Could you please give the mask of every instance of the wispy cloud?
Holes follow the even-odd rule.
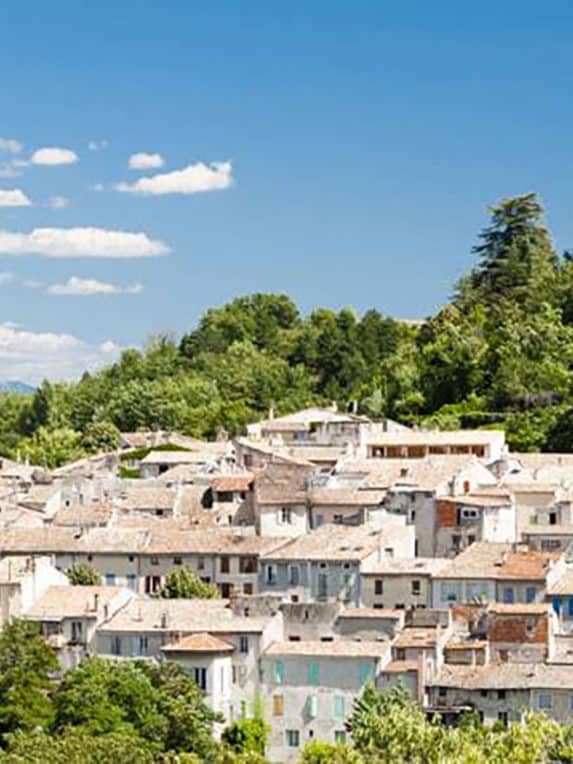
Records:
[[[11,282],[14,280],[14,274],[10,272],[0,272],[0,286],[2,286]]]
[[[72,334],[27,330],[11,322],[0,323],[0,369],[3,377],[22,380],[37,385],[43,378],[60,379],[73,379],[78,377],[86,370],[93,370],[104,364],[114,360],[121,350],[120,346],[111,340],[105,340],[97,344],[87,343]]]
[[[100,183],[95,183],[90,186],[90,190],[97,192],[102,192],[106,189],[105,188],[104,184]]]
[[[70,165],[78,162],[79,158],[76,152],[69,149],[56,147],[45,147],[35,151],[30,158],[30,162],[35,165],[48,166]]]
[[[0,151],[16,154],[20,152],[23,147],[21,143],[17,140],[13,139],[0,138]]]
[[[216,162],[209,165],[200,162],[176,171],[140,178],[133,183],[118,183],[114,187],[117,191],[143,195],[190,194],[226,189],[233,183],[231,162]]]
[[[88,149],[91,151],[99,151],[104,150],[110,145],[107,139],[103,139],[101,140],[92,140],[88,142]]]
[[[51,196],[47,203],[47,206],[54,210],[59,210],[67,208],[70,204],[70,200],[66,197],[62,196]]]
[[[158,153],[153,153],[139,152],[130,156],[128,162],[129,168],[136,170],[161,168],[164,164],[164,158]]]
[[[0,207],[28,207],[32,205],[30,198],[20,189],[0,189]]]
[[[29,233],[13,232],[0,229],[0,254],[13,255],[37,255],[55,258],[112,258],[117,259],[146,257],[166,254],[170,251],[168,246],[159,240],[150,239],[145,233],[87,227],[83,228],[36,228]]]
[[[49,286],[46,291],[48,294],[62,296],[80,296],[103,295],[138,294],[143,291],[143,286],[139,283],[126,286],[121,286],[92,279],[83,279],[72,275],[64,284],[54,284]]]

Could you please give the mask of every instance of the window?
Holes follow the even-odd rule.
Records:
[[[128,557],[128,561],[130,562],[134,562],[134,555],[129,555]]]
[[[200,570],[204,570],[205,564],[204,559],[203,557],[199,557],[197,560],[197,569]]]
[[[319,663],[313,662],[308,664],[307,669],[307,678],[308,684],[316,686],[320,684],[320,672]]]
[[[335,696],[333,703],[333,715],[335,719],[340,720],[344,720],[346,714],[345,705],[345,700],[344,696]]]
[[[298,586],[300,583],[300,569],[298,565],[290,565],[288,569],[288,575],[289,585],[294,586]]]
[[[481,696],[482,697],[486,698],[488,695],[488,691],[487,689],[483,689],[479,691]]]
[[[561,544],[560,540],[556,539],[545,539],[541,541],[541,551],[557,551],[561,549]]]
[[[81,642],[83,637],[83,625],[81,621],[71,621],[71,641],[77,643]]]
[[[87,557],[88,562],[91,562],[93,560],[93,556],[92,554],[88,554]]]
[[[551,710],[553,706],[552,697],[552,693],[540,693],[538,697],[538,709],[543,710]]]
[[[274,666],[274,680],[277,685],[282,685],[284,682],[284,665],[282,661],[275,661]]]
[[[513,587],[505,587],[503,591],[503,602],[506,604],[510,604],[514,603],[515,599],[514,591]]]
[[[476,536],[472,534],[471,534],[467,536],[468,545],[472,545],[476,540]]]
[[[372,677],[372,667],[370,663],[362,662],[359,665],[359,679],[360,685],[367,683]]]
[[[224,582],[219,585],[221,596],[224,599],[229,599],[232,595],[234,588],[233,584],[228,583]]]
[[[151,563],[151,565],[158,565],[159,563],[158,557],[156,556],[152,556],[150,561]]]
[[[119,656],[122,654],[122,642],[121,637],[117,636],[112,636],[111,641],[111,651],[112,655]]]
[[[570,597],[568,600],[568,613],[569,617],[573,617],[573,598]]]
[[[309,719],[316,719],[318,710],[317,697],[316,695],[308,695],[306,705],[307,714]]]
[[[324,573],[318,573],[318,587],[317,598],[325,600],[328,596],[328,574]]]
[[[126,577],[126,581],[128,588],[133,589],[131,590],[137,591],[137,576],[134,574],[128,574]]]
[[[553,512],[550,512],[549,515],[549,523],[550,525],[554,525],[557,524],[557,513]]]
[[[161,585],[161,576],[145,576],[145,594],[152,594],[158,591]]]
[[[241,636],[240,639],[240,652],[243,654],[247,654],[249,651],[249,640],[247,636]]]
[[[573,695],[572,693],[569,697],[569,707],[570,711],[573,711]]]
[[[217,494],[217,501],[221,503],[228,503],[233,502],[234,498],[234,493],[231,491],[218,491]]]
[[[227,556],[222,556],[220,562],[220,567],[221,573],[229,573],[230,571],[230,558]]]
[[[343,730],[335,730],[334,735],[335,743],[338,744],[344,744],[346,741],[346,732]]]
[[[333,520],[334,524],[343,524],[344,519],[342,514],[334,514],[333,516]]]
[[[289,641],[293,642],[297,642],[301,641],[301,637],[298,635],[290,635],[289,637]]]
[[[527,587],[526,590],[526,603],[532,603],[535,601],[537,592],[535,587]]]
[[[374,591],[375,595],[383,595],[383,580],[381,579],[375,579],[374,586]]]
[[[182,557],[178,556],[177,556],[173,558],[173,564],[176,565],[182,565]]]
[[[247,583],[243,584],[243,593],[246,595],[252,595],[253,593],[253,584],[251,583]]]
[[[421,594],[421,584],[420,580],[413,580],[411,584],[412,595],[416,596]]]
[[[105,576],[105,585],[108,586],[115,586],[116,580],[115,574],[111,573],[106,573]]]
[[[274,694],[273,697],[273,716],[278,717],[283,716],[284,712],[284,698],[282,694]]]
[[[503,689],[499,690],[498,689],[497,696],[500,701],[506,698],[506,691]]]
[[[148,638],[145,636],[133,636],[132,650],[133,654],[137,656],[144,656],[148,654]]]
[[[293,748],[298,748],[300,744],[300,735],[298,730],[286,730],[286,742],[288,747]]]
[[[273,585],[277,583],[277,566],[274,564],[270,564],[265,566],[265,580],[267,585]]]
[[[291,508],[286,507],[282,507],[279,512],[279,524],[292,524],[292,512]]]
[[[402,661],[406,659],[406,652],[404,648],[397,648],[396,651],[396,660],[401,661]]]
[[[257,572],[258,565],[257,564],[257,557],[241,556],[239,559],[239,572],[242,574],[253,574]]]
[[[507,711],[501,711],[499,712],[498,713],[498,721],[502,723],[505,726],[507,726],[509,721],[509,715]]]
[[[440,686],[438,689],[438,696],[441,698],[445,698],[447,695],[447,688],[445,687]]]
[[[193,677],[195,682],[201,690],[206,691],[207,689],[207,669],[203,667],[195,667],[193,670]]]

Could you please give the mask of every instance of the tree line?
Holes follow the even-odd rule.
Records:
[[[416,323],[397,320],[373,308],[360,316],[352,309],[317,308],[305,316],[285,294],[253,294],[207,310],[194,329],[179,339],[166,334],[151,338],[143,350],[127,349],[116,363],[67,385],[45,381],[33,396],[0,395],[0,454],[19,455],[50,467],[80,455],[115,447],[119,432],[146,428],[173,430],[201,438],[212,438],[222,431],[232,435],[242,432],[246,424],[266,415],[272,405],[279,415],[310,405],[338,404],[341,410],[355,410],[374,418],[391,417],[408,424],[446,428],[471,427],[504,428],[510,445],[517,450],[573,450],[573,255],[557,252],[544,221],[544,208],[535,193],[499,201],[490,211],[490,222],[479,234],[474,248],[475,266],[453,286],[451,299],[434,315]]]

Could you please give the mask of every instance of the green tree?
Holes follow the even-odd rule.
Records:
[[[86,563],[76,563],[65,571],[71,585],[101,585],[101,575],[94,567]]]
[[[168,573],[163,586],[159,591],[158,596],[165,599],[188,599],[192,598],[211,599],[219,597],[219,591],[217,587],[209,583],[203,582],[190,566],[184,566]]]
[[[28,458],[34,464],[50,468],[55,468],[81,457],[82,453],[80,446],[80,434],[68,428],[62,428],[51,430],[44,427],[39,427],[28,441],[23,443],[21,449],[22,455]]]
[[[270,732],[270,727],[261,715],[253,718],[243,718],[238,720],[225,728],[222,734],[222,741],[232,750],[237,753],[253,753],[264,756],[266,748],[268,736]]]
[[[49,694],[51,680],[51,676],[58,666],[54,653],[41,635],[39,625],[30,621],[14,620],[5,626],[0,633],[0,736],[4,737],[9,733],[20,731],[26,732],[49,727],[53,718],[53,709]]]
[[[97,453],[113,451],[118,448],[120,440],[120,430],[112,423],[107,421],[91,422],[85,428],[81,441],[81,447],[90,453]]]
[[[311,740],[305,744],[301,754],[300,764],[364,764],[364,759],[360,753],[349,746],[345,744],[334,744],[319,740]]]

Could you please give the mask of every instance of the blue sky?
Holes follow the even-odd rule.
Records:
[[[20,2],[2,10],[0,138],[22,144],[0,143],[0,274],[0,377],[18,377],[35,382],[44,375],[69,377],[115,356],[118,347],[141,344],[153,331],[189,329],[205,308],[252,291],[287,291],[306,312],[316,305],[374,307],[386,314],[409,318],[424,317],[446,300],[455,279],[472,263],[471,247],[485,221],[486,205],[504,196],[535,190],[544,197],[558,248],[573,246],[572,6],[557,0],[544,6],[531,2],[355,2],[208,2]],[[128,168],[129,157],[140,152],[159,154],[165,164],[138,170]],[[72,164],[47,164],[71,156],[35,153],[44,148],[65,149],[78,157]],[[152,177],[148,194],[116,189]],[[183,176],[154,177],[187,168]]]

